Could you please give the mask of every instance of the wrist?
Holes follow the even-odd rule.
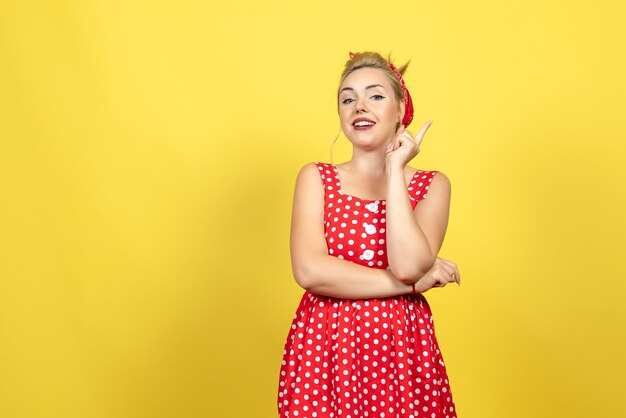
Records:
[[[403,178],[404,180],[404,166],[400,164],[390,164],[386,166],[387,177],[391,179],[392,177],[399,176]]]

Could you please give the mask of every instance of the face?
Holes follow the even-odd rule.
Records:
[[[400,103],[396,99],[389,81],[384,71],[376,68],[361,68],[351,73],[344,81],[340,87],[339,99],[339,115],[342,129],[347,138],[355,145],[360,145],[371,149],[380,147],[385,148],[395,136],[404,111],[404,103]]]

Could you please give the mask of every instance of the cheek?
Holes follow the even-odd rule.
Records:
[[[395,123],[399,118],[399,114],[396,108],[389,108],[385,111],[385,115],[386,119],[387,119],[394,122]]]
[[[339,116],[341,123],[346,123],[349,121],[350,117],[350,112],[346,109],[342,109],[340,108],[339,112]]]

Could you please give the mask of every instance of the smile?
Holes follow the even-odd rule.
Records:
[[[375,122],[368,119],[362,118],[360,118],[353,122],[353,127],[354,125],[355,130],[365,130],[369,129],[375,125],[376,124]]]

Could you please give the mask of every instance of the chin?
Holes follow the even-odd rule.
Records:
[[[372,150],[378,148],[387,146],[388,141],[386,141],[378,135],[360,135],[355,135],[346,137],[351,142],[353,146],[357,146],[365,149]]]
[[[350,130],[350,136],[356,140],[362,142],[373,142],[390,141],[393,137],[393,133],[388,132],[384,132],[380,130],[358,131]],[[345,136],[349,137],[348,135]]]

